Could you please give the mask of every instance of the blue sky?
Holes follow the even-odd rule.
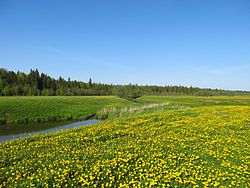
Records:
[[[230,89],[250,90],[250,0],[162,0],[98,0],[78,0],[73,1],[65,0],[0,0],[0,66],[10,70],[28,72],[32,68],[36,68],[56,78],[60,76],[77,80],[88,81],[89,77],[95,82],[122,84],[135,83],[143,85],[178,85],[202,87]]]

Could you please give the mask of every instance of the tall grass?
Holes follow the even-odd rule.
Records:
[[[161,103],[153,103],[143,104],[139,106],[126,106],[121,108],[113,107],[114,106],[109,107],[105,107],[98,112],[97,111],[96,117],[103,119],[112,118],[121,117],[138,114],[142,113],[153,112],[159,112],[170,109],[174,109],[189,108],[188,106],[172,104],[168,102],[165,102]]]

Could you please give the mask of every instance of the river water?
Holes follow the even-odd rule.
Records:
[[[55,127],[43,130],[36,131],[24,133],[16,134],[4,135],[0,135],[0,142],[9,141],[7,140],[22,138],[37,134],[42,134],[56,131],[69,129],[78,127],[86,125],[94,124],[102,121],[100,120],[92,119],[94,120],[88,120],[75,122],[73,123],[69,123]]]

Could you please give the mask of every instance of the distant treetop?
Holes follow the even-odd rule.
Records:
[[[0,68],[0,96],[53,96],[57,95],[62,96],[68,95],[69,96],[83,96],[94,95],[98,96],[103,95],[115,95],[124,98],[130,99],[134,99],[139,97],[143,95],[200,95],[204,96],[223,95],[250,95],[250,91],[233,91],[217,89],[204,89],[195,87],[175,86],[141,86],[129,84],[130,85],[117,85],[109,84],[93,83],[91,77],[88,82],[76,81],[77,80],[72,81],[69,77],[67,81],[63,78],[61,76],[57,79],[51,77],[44,73],[39,73],[38,69],[34,70],[31,69],[29,75],[18,71],[17,73]]]

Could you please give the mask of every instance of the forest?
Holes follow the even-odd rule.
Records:
[[[18,71],[19,72],[10,71],[0,67],[0,96],[96,96],[115,95],[124,98],[133,99],[139,97],[143,95],[186,95],[205,96],[228,95],[249,95],[250,93],[249,91],[234,91],[218,89],[202,88],[195,87],[177,86],[158,86],[148,85],[142,86],[135,84],[122,85],[118,85],[98,83],[93,82],[90,77],[89,82],[78,81],[69,79],[62,78],[61,76],[57,79],[53,78],[45,73],[40,73],[37,69],[35,70],[31,69],[28,74]]]

